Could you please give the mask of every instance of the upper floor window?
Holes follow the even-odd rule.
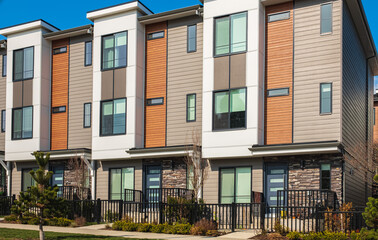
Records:
[[[329,3],[321,5],[321,34],[330,33],[332,32],[332,3]]]
[[[84,117],[83,126],[84,128],[88,128],[91,127],[91,103],[85,103],[84,106]]]
[[[13,71],[13,80],[16,81],[30,79],[32,79],[34,74],[34,47],[29,47],[24,49],[16,50],[14,52],[14,59],[13,64],[14,62]]]
[[[118,68],[122,67],[126,67],[127,63],[127,32],[119,32],[121,33],[117,33],[102,37],[102,70],[106,70]]]
[[[147,99],[146,104],[147,102],[147,106],[159,105],[163,105],[164,103],[164,98],[162,97],[158,98],[153,98]]]
[[[196,94],[188,94],[187,97],[187,122],[192,122],[196,121]]]
[[[58,107],[53,107],[52,109],[52,113],[62,113],[66,112],[66,106],[60,106]]]
[[[2,77],[6,77],[7,73],[7,55],[3,55],[2,58]]]
[[[53,55],[64,53],[67,53],[67,46],[62,47],[53,49]]]
[[[100,130],[100,136],[118,135],[126,133],[126,99],[116,99],[114,100],[105,101],[101,102],[101,109]]]
[[[164,31],[160,31],[160,32],[149,33],[147,36],[148,41],[149,40],[152,40],[162,38],[164,38],[165,33]]]
[[[196,52],[197,44],[197,25],[191,25],[187,27],[187,51],[188,53],[192,52]]]
[[[234,53],[245,52],[247,49],[247,13],[245,12],[243,13],[239,13],[224,17],[216,18],[215,21],[215,56],[232,54]]]
[[[272,22],[284,20],[290,19],[290,11],[285,11],[287,12],[282,12],[268,15],[268,22]]]
[[[32,138],[33,132],[33,107],[29,106],[31,107],[26,107],[13,109],[12,116],[12,139],[16,140],[19,139],[27,139]]]
[[[320,86],[320,114],[328,114],[332,113],[332,83],[321,83]]]
[[[92,41],[87,41],[89,42],[85,42],[85,66],[89,66],[92,65]]]
[[[288,96],[289,94],[289,88],[279,88],[277,89],[271,89],[267,90],[267,96],[270,97],[284,96]]]
[[[1,132],[5,132],[6,126],[6,110],[2,110],[1,113]]]
[[[216,130],[223,129],[246,128],[246,91],[245,87],[240,89],[233,89],[221,91],[214,92],[213,122],[213,129]]]
[[[330,190],[331,188],[331,164],[321,164],[320,175],[320,182],[321,186],[320,186],[322,190]]]

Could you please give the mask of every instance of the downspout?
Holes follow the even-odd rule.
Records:
[[[11,194],[10,188],[11,178],[11,162],[9,162],[5,163],[4,160],[4,156],[3,156],[1,157],[0,158],[0,165],[6,170],[7,182],[7,196],[10,196]]]
[[[85,164],[86,164],[90,171],[91,183],[91,199],[94,200],[96,199],[96,177],[95,168],[96,164],[95,160],[92,160],[90,163],[88,160],[87,155],[86,157],[85,155],[81,157],[83,160]]]

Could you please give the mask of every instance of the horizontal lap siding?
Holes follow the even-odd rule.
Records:
[[[290,11],[290,19],[272,22],[266,24],[266,90],[280,88],[289,88],[289,96],[268,97],[266,98],[265,113],[265,144],[277,144],[292,143],[292,96],[293,88],[292,89],[293,73],[293,2],[286,3],[272,6],[266,8],[266,15],[273,14],[286,11]]]
[[[150,40],[146,40],[146,99],[164,97],[164,105],[146,106],[145,111],[145,147],[160,147],[166,145],[166,86],[167,75],[166,71],[167,65],[167,22],[163,22],[146,26],[146,34],[163,31],[165,32],[164,38]]]
[[[14,162],[13,165],[12,173],[11,190],[11,195],[16,194],[14,195],[19,195],[20,192],[22,187],[22,169],[29,168],[36,168],[38,167],[36,163],[34,162]]]
[[[84,66],[85,50],[85,42],[93,40],[91,36],[86,35],[82,36],[71,38],[70,47],[70,60],[69,83],[69,120],[68,143],[68,149],[85,148],[91,148],[92,142],[92,132],[91,128],[83,128],[84,114],[84,103],[88,103],[92,102],[93,82],[93,70],[92,66]]]
[[[331,1],[327,0],[304,0],[295,2],[294,11],[294,104],[293,108],[294,114],[293,122],[294,126],[293,132],[294,142],[310,142],[336,140],[340,140],[341,118],[340,114],[341,98],[341,4],[340,0]],[[333,2],[333,33],[321,36],[320,31],[320,4]],[[332,114],[320,116],[320,83],[324,82],[332,82]]]
[[[168,22],[168,70],[167,103],[167,146],[193,144],[197,137],[201,142],[202,120],[202,81],[203,31],[203,25],[200,17],[191,17]],[[186,122],[186,100],[187,94],[192,94],[196,94],[196,122]],[[197,24],[197,52],[187,53],[187,26]]]
[[[66,106],[66,112],[62,113],[52,113],[51,122],[51,150],[58,150],[67,149],[67,141],[68,133],[67,129],[68,121],[68,83],[69,61],[69,52],[70,48],[69,43],[69,39],[64,39],[52,42],[52,49],[67,46],[67,52],[59,54],[52,55],[52,97],[52,108],[55,107]]]
[[[2,76],[3,68],[2,70],[3,64],[3,55],[7,53],[6,52],[5,50],[0,50],[0,114],[1,114],[1,113],[2,110],[6,110],[6,77],[2,77]],[[1,132],[0,130],[0,151],[5,151],[5,132]],[[1,120],[1,115],[0,118]]]

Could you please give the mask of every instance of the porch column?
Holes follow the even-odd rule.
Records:
[[[6,170],[7,182],[7,196],[11,196],[11,162],[9,162],[5,163],[4,158],[4,156],[0,156],[0,165],[2,165],[2,167]]]
[[[96,178],[95,169],[96,167],[95,160],[93,160],[90,162],[89,163],[88,156],[84,155],[82,157],[85,163],[90,170],[91,184],[91,196],[92,200],[95,200],[96,198],[96,181],[95,176]]]

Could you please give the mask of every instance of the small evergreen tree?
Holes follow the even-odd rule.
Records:
[[[25,222],[25,220],[31,217],[36,220],[39,226],[40,236],[40,240],[44,239],[43,225],[45,224],[46,220],[55,217],[62,217],[66,215],[64,200],[57,197],[58,187],[53,188],[49,185],[53,172],[46,172],[46,167],[49,161],[50,156],[42,152],[34,152],[33,155],[37,162],[39,169],[35,171],[30,171],[30,174],[37,184],[37,186],[32,186],[25,192],[20,192],[20,198],[15,203],[11,210],[12,214],[16,215],[21,222]]]

